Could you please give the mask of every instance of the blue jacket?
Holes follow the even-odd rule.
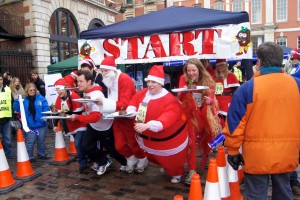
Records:
[[[35,108],[36,112],[35,119],[34,121],[33,116],[30,112],[29,109],[29,101],[28,97],[25,97],[23,102],[26,115],[27,123],[27,124],[30,129],[43,127],[47,125],[46,121],[41,117],[43,116],[42,112],[48,111],[50,110],[48,104],[47,100],[41,95],[39,94],[36,95],[35,104]],[[13,105],[15,111],[20,112],[20,106],[19,101],[15,101]]]

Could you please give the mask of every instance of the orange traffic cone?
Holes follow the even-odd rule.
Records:
[[[204,195],[204,200],[219,200],[221,199],[219,185],[218,180],[218,176],[217,163],[215,158],[211,158],[210,161],[207,176]]]
[[[74,138],[72,134],[70,134],[70,138],[69,149],[69,154],[72,155],[77,155],[77,151],[75,145]]]
[[[32,180],[37,177],[41,175],[42,175],[41,172],[36,171],[36,172],[32,169],[31,162],[30,164],[29,158],[25,145],[23,136],[22,131],[21,129],[18,129],[17,134],[17,168],[15,176],[16,179],[19,179],[24,181],[28,181]]]
[[[184,200],[182,195],[175,195],[173,199],[174,200]]]
[[[242,200],[243,198],[243,196],[241,194],[239,184],[238,178],[238,174],[229,164],[228,167],[228,172],[227,170],[229,183],[230,191],[230,200]]]
[[[218,175],[220,190],[221,199],[224,200],[228,200],[230,196],[230,191],[228,179],[227,172],[226,158],[224,148],[224,146],[220,146],[218,147],[217,158],[217,163]]]
[[[204,199],[202,197],[202,191],[200,179],[200,175],[198,174],[193,174],[190,187],[189,200],[200,200]]]
[[[9,167],[1,142],[0,143],[0,194],[4,194],[9,192],[23,185],[23,182],[18,180],[19,181],[14,180],[10,170]]]
[[[64,139],[62,133],[62,129],[59,121],[57,127],[57,131],[55,134],[55,153],[53,161],[50,161],[49,164],[56,165],[66,165],[70,163],[76,159],[75,157],[71,158],[70,157],[67,152],[65,145]]]

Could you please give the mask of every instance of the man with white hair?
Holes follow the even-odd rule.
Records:
[[[107,94],[107,98],[103,98],[103,100],[99,102],[103,105],[103,112],[114,112],[123,110],[127,110],[126,109],[131,99],[135,93],[135,89],[134,84],[130,77],[116,68],[115,59],[113,56],[108,56],[101,62],[100,68],[102,71],[103,78],[103,82],[108,89]],[[139,146],[135,138],[135,133],[133,129],[132,129],[134,121],[133,119],[123,118],[114,119],[113,126],[113,130],[115,138],[115,147],[119,153],[126,157],[127,161],[126,172],[131,173],[135,170],[138,173],[142,173],[148,164],[148,160],[145,156],[144,152]]]

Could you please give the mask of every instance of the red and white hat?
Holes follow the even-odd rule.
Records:
[[[106,56],[101,63],[100,68],[101,69],[107,69],[116,71],[117,70],[114,56]]]
[[[297,50],[296,48],[292,50],[291,53],[291,59],[296,59],[300,60],[300,55],[299,57],[298,48]]]
[[[94,64],[93,60],[89,59],[85,59],[80,62],[80,66],[82,66],[82,64],[89,64],[87,65],[91,66],[91,68],[95,69],[95,62]]]
[[[78,70],[75,70],[70,73],[70,74],[75,77],[78,77]]]
[[[216,66],[223,64],[226,64],[227,66],[227,62],[226,59],[217,59],[216,62]]]
[[[61,78],[57,80],[54,84],[54,88],[57,89],[65,89],[67,84],[67,83],[64,78]]]
[[[164,75],[163,65],[154,65],[150,70],[148,75],[146,79],[145,77],[145,81],[154,81],[162,85],[164,85],[164,80],[165,82]]]

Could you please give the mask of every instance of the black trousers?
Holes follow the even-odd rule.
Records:
[[[112,131],[112,127],[109,129],[105,131],[99,131],[94,129],[89,125],[88,124],[86,132],[84,135],[82,143],[82,148],[83,150],[89,157],[93,162],[96,162],[101,166],[106,164],[108,159],[106,155],[108,153],[107,152],[114,158],[122,165],[126,166],[127,162],[126,158],[116,151],[114,143],[114,135]],[[97,141],[100,141],[100,149],[98,148],[97,147]],[[107,151],[103,151],[103,148],[107,149],[105,150]]]

